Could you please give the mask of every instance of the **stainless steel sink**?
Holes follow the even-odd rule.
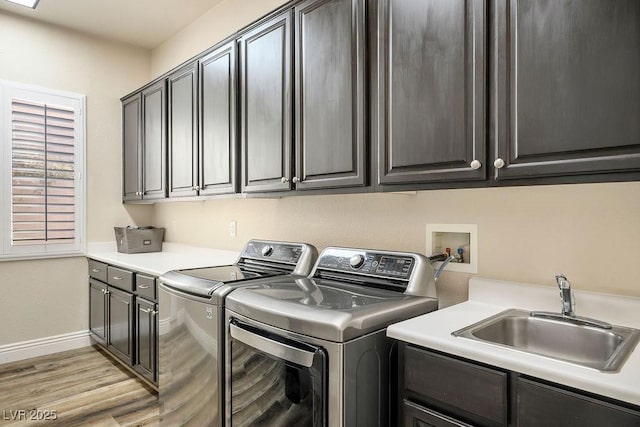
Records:
[[[510,309],[452,333],[455,336],[485,342],[569,362],[603,371],[617,371],[635,347],[640,337],[640,331],[632,328],[613,326],[609,329],[585,325],[580,322],[573,322],[571,318],[562,318],[554,319],[532,316],[530,311]]]

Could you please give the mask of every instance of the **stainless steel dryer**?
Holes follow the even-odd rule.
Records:
[[[267,282],[258,282],[234,291],[226,300],[227,335],[226,356],[226,423],[235,426],[385,426],[390,424],[390,363],[393,341],[386,337],[386,327],[390,324],[437,309],[437,299],[426,296],[435,294],[433,271],[427,258],[417,254],[344,248],[327,248],[321,254],[309,278],[281,278]]]
[[[312,245],[297,243],[252,240],[247,243],[237,261],[232,265],[174,271],[169,272],[159,277],[159,383],[160,423],[164,426],[219,426],[223,424],[224,372],[224,302],[226,295],[234,289],[244,286],[256,280],[290,275],[298,278],[308,276],[318,252]]]

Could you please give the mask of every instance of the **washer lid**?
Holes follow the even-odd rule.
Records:
[[[211,297],[217,289],[226,284],[230,284],[236,282],[269,277],[286,273],[280,270],[263,270],[261,271],[249,269],[239,265],[230,265],[226,266],[220,266],[173,271],[166,273],[160,277],[160,281],[169,288],[200,297]]]
[[[241,282],[280,275],[294,274],[300,276],[307,276],[310,272],[317,254],[315,247],[304,243],[299,243],[261,240],[252,239],[248,241],[235,264],[231,265],[188,269],[173,271],[164,274],[158,279],[166,288],[211,300],[217,299],[221,302],[225,295]]]
[[[345,342],[374,331],[380,330],[391,324],[432,311],[437,309],[437,299],[412,296],[396,292],[340,282],[332,280],[289,277],[284,277],[254,284],[234,291],[226,298],[226,306],[231,310],[254,320],[290,331],[335,342]]]

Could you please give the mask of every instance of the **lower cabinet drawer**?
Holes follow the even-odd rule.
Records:
[[[89,259],[88,261],[89,275],[92,278],[105,282],[107,281],[107,264],[93,260]]]
[[[525,378],[519,378],[517,382],[517,426],[522,427],[552,426],[573,427],[591,427],[611,426],[622,427],[640,427],[640,412],[636,411],[583,395]]]
[[[107,266],[107,283],[110,285],[129,292],[134,292],[134,273],[130,271],[112,266]]]
[[[507,408],[508,402],[507,391],[508,377],[507,373],[477,365],[407,345],[404,358],[404,375],[405,397],[413,401],[421,402],[430,407],[440,410],[444,413],[452,413],[461,414],[463,418],[475,425],[488,426],[501,426],[507,424]]]
[[[151,301],[156,301],[156,282],[154,277],[143,275],[138,273],[136,276],[136,294],[147,299]]]
[[[420,406],[404,400],[402,409],[403,413],[403,427],[471,427],[470,425],[434,411]]]

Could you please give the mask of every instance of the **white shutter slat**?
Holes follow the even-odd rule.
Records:
[[[12,240],[14,244],[44,244],[67,243],[74,240],[76,232],[75,202],[75,112],[71,109],[22,100],[14,99],[12,103]]]

